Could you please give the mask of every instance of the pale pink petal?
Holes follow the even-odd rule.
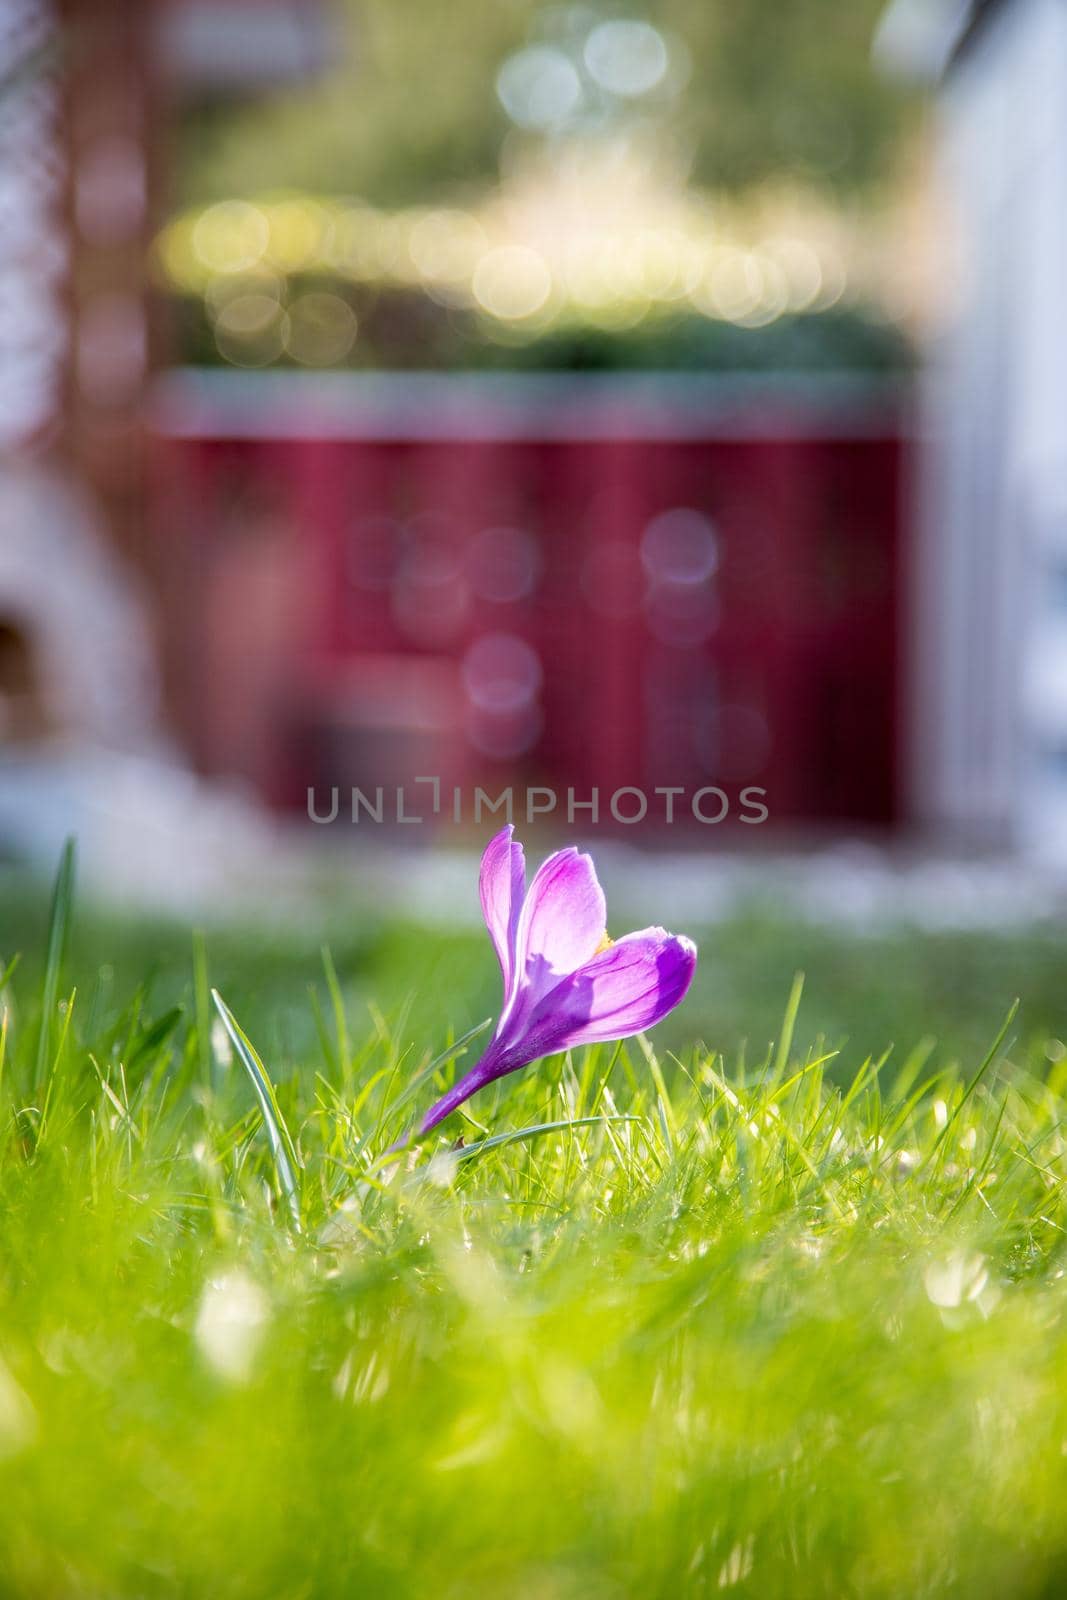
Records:
[[[513,827],[510,823],[487,844],[482,858],[479,883],[479,890],[484,919],[501,967],[505,1004],[511,998],[517,973],[515,954],[517,929],[525,891],[525,864],[522,844],[512,841]]]
[[[529,887],[519,921],[516,941],[517,963],[521,978],[542,994],[551,980],[574,971],[592,957],[606,935],[606,903],[591,858],[571,847],[553,854],[542,864]]]

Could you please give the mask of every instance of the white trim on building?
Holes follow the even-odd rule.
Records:
[[[913,608],[913,798],[917,816],[953,837],[1012,844],[1067,859],[1067,3],[1063,0],[986,0],[985,4],[946,7],[941,42],[927,37],[926,72],[943,70],[938,99],[938,187],[947,209],[949,311],[929,350],[922,405],[925,445]],[[913,0],[898,0],[882,23],[878,56],[900,64]]]

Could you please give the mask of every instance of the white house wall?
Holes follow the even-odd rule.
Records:
[[[950,317],[932,353],[924,399],[927,444],[921,541],[916,570],[915,795],[918,814],[958,837],[1011,841],[1048,852],[1067,839],[1067,6],[1059,0],[1018,0],[1002,5],[950,74],[942,99],[941,182],[958,240]]]

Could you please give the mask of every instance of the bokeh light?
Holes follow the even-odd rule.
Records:
[[[288,320],[277,299],[265,293],[248,293],[234,296],[222,305],[215,320],[215,339],[220,354],[231,364],[249,367],[265,366],[278,359],[285,348]]]
[[[429,284],[468,285],[475,267],[489,247],[485,231],[474,217],[462,210],[432,210],[419,217],[411,226],[408,241],[408,250],[417,273]]]
[[[319,261],[327,236],[329,221],[326,209],[308,196],[296,196],[274,202],[267,214],[269,233],[269,260],[282,271],[291,272],[311,267]]]
[[[212,319],[231,291],[273,294],[285,307],[289,292],[327,294],[348,307],[312,302],[305,307],[307,327],[294,328],[291,356],[312,366],[344,362],[356,343],[355,310],[340,291],[341,281],[370,288],[395,287],[422,294],[448,309],[475,311],[497,338],[528,338],[550,325],[584,324],[621,333],[647,316],[687,307],[705,317],[757,329],[788,313],[819,312],[838,303],[848,286],[841,229],[829,230],[824,217],[804,235],[794,196],[777,207],[763,199],[758,216],[707,205],[681,193],[664,200],[655,171],[607,149],[588,162],[571,157],[549,173],[538,172],[514,194],[489,196],[480,210],[443,207],[385,211],[364,204],[285,196],[255,202],[223,202],[176,218],[158,234],[154,255],[166,285],[203,298]],[[298,281],[310,274],[318,280],[313,288]],[[317,337],[309,324],[324,324]]]
[[[718,541],[713,523],[700,511],[684,506],[661,512],[648,523],[641,540],[641,562],[652,581],[684,585],[704,583],[713,576],[718,566]]]
[[[590,74],[600,87],[612,94],[626,98],[643,96],[658,87],[668,75],[669,54],[662,34],[649,23],[637,20],[611,20],[600,23],[592,29],[585,44],[584,61]]]
[[[526,641],[517,635],[499,633],[482,636],[469,649],[464,659],[462,673],[465,689],[471,703],[483,710],[495,713],[512,713],[530,704],[539,693],[543,676],[539,656]]]
[[[466,728],[468,740],[480,753],[495,759],[512,759],[532,749],[541,733],[543,720],[539,699],[544,674],[539,656],[527,641],[515,634],[498,633],[481,636],[468,649],[462,665],[462,679],[467,700]]]
[[[262,208],[244,201],[232,200],[215,204],[202,211],[193,224],[190,239],[192,250],[199,262],[211,272],[235,273],[249,270],[262,260],[271,241],[271,226]]]
[[[452,645],[462,631],[470,609],[470,590],[464,570],[463,551],[459,533],[452,519],[446,513],[429,511],[409,519],[403,531],[403,552],[392,587],[392,614],[397,627],[415,643],[439,647]]]
[[[522,245],[499,246],[483,255],[473,274],[472,291],[477,304],[492,316],[508,322],[521,321],[535,316],[546,308],[553,290],[553,278],[547,263],[540,253]]]
[[[319,367],[337,364],[347,356],[357,336],[357,319],[350,306],[337,294],[325,292],[309,292],[296,297],[290,305],[284,346],[293,359],[305,365]]]
[[[531,46],[516,53],[503,64],[497,79],[497,94],[506,113],[517,126],[529,130],[544,131],[563,127],[582,104],[583,92],[581,78],[574,64],[562,50],[547,46]]]
[[[484,529],[472,542],[468,560],[468,566],[474,591],[479,598],[497,604],[510,604],[529,598],[535,590],[541,567],[541,555],[537,540],[530,533],[518,528],[500,527]]]

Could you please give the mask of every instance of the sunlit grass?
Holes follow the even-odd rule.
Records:
[[[0,1057],[0,1594],[173,1596],[479,1596],[521,1600],[716,1595],[1059,1595],[1067,1587],[1067,1289],[1063,1278],[1065,1061],[1029,1038],[1023,1011],[988,1049],[956,1068],[927,1043],[882,1061],[811,1044],[798,1019],[800,985],[781,989],[769,1046],[727,1056],[643,1040],[555,1059],[495,1085],[444,1125],[440,1138],[398,1156],[387,1151],[479,1046],[477,1037],[448,1043],[468,1021],[451,989],[433,994],[439,1026],[351,1004],[344,964],[327,963],[308,1003],[314,1045],[272,1061],[264,1037],[273,999],[235,1006],[230,1033],[211,1002],[212,940],[189,946],[178,1007],[141,992],[117,1002],[113,980],[73,992],[61,957],[70,881],[60,882],[49,957],[10,974]],[[820,1007],[810,979],[800,1016]],[[267,1075],[256,1098],[249,1061]]]

